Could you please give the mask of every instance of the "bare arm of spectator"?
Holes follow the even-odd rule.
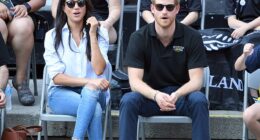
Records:
[[[51,8],[51,12],[54,19],[56,17],[57,7],[59,0],[52,0]]]
[[[242,21],[237,20],[235,16],[230,16],[228,19],[228,21],[229,27],[235,29],[231,35],[232,37],[237,39],[243,36],[247,31],[251,30],[260,29],[260,17],[259,17],[248,23],[246,23]]]
[[[109,15],[107,19],[103,22],[100,23],[104,26],[104,27],[108,29],[112,27],[115,22],[119,19],[120,15],[121,6],[120,4],[120,0],[109,0],[108,4],[109,6]]]
[[[253,49],[254,45],[250,43],[249,43],[245,45],[243,51],[243,52],[238,58],[235,63],[235,70],[240,71],[245,70],[246,68],[245,62],[247,57],[253,53]]]
[[[142,14],[142,18],[148,23],[150,23],[154,22],[154,17],[151,11],[147,10],[145,10],[140,14]]]
[[[15,16],[16,17],[23,17],[27,16],[29,12],[34,12],[38,10],[45,5],[46,0],[30,0],[30,1],[24,4],[18,5],[17,5],[13,8]]]
[[[190,25],[195,22],[197,21],[199,15],[197,11],[191,11],[193,12],[189,12],[189,14],[180,22],[182,23],[189,26]]]
[[[4,66],[0,66],[0,108],[4,107],[5,105],[5,101],[6,103],[5,99],[5,95],[3,90],[4,90],[7,84],[9,73],[7,68],[6,65],[2,65]]]

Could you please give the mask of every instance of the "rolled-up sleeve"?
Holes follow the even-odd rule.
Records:
[[[259,45],[255,47],[253,53],[248,57],[247,58],[245,63],[246,67],[246,70],[250,73],[251,73],[260,68],[260,45]]]
[[[101,26],[99,29],[99,34],[98,41],[100,50],[103,57],[106,63],[109,63],[108,57],[107,55],[109,47],[109,38],[107,29]]]
[[[55,34],[53,29],[49,31],[46,34],[44,43],[45,51],[43,56],[44,56],[45,61],[47,68],[48,73],[51,79],[53,79],[56,75],[60,73],[64,73],[65,69],[65,67],[64,63],[62,63],[61,59],[56,52],[55,48],[54,43]],[[60,55],[62,55],[61,53]]]

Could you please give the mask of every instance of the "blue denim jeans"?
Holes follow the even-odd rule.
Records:
[[[137,127],[138,115],[144,116],[146,117],[158,115],[182,115],[191,117],[192,121],[192,140],[210,140],[209,131],[209,116],[208,103],[206,98],[204,94],[198,91],[197,92],[193,92],[185,96],[179,98],[176,103],[176,110],[168,112],[161,112],[159,107],[155,101],[146,98],[139,93],[134,92],[126,93],[122,98],[120,104],[119,127],[119,140],[136,140]],[[159,90],[164,92],[170,94],[178,88],[176,87],[166,87],[166,88]]]
[[[102,110],[105,106],[105,94],[102,92],[98,90],[91,90],[85,87],[81,88],[81,87],[77,88],[65,87],[52,87],[49,91],[48,103],[50,108],[54,114],[60,114],[71,115],[76,116],[76,122],[73,137],[80,140],[84,140],[84,137],[87,131],[88,134],[88,139],[93,140],[101,140],[102,138]]]

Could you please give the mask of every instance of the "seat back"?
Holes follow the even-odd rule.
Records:
[[[243,106],[243,110],[247,110],[246,109],[248,106],[248,96],[249,92],[248,88],[252,88],[259,89],[260,81],[259,83],[259,78],[260,70],[258,70],[250,74],[249,73],[245,71],[244,74],[244,91]],[[244,122],[243,125],[242,140],[247,140],[248,138],[248,130]]]
[[[124,4],[125,0],[120,0],[120,4],[121,8],[120,13],[119,25],[118,34],[117,49],[116,58],[116,62],[115,69],[118,70],[120,69],[120,65],[121,61],[119,60],[122,60],[122,53],[123,49],[122,51],[123,41],[123,25],[124,9]]]
[[[47,66],[45,66],[43,72],[43,79],[42,88],[40,110],[39,126],[43,125],[43,129],[45,140],[48,139],[47,132],[47,123],[48,121],[69,122],[74,122],[76,121],[76,117],[69,115],[52,114],[48,112],[47,101],[48,90],[49,84],[51,80],[47,72]],[[107,123],[109,120],[110,130],[110,139],[112,139],[111,132],[112,132],[111,123],[111,107],[110,99],[107,103],[107,105],[106,109],[104,113],[105,115],[104,128],[103,133],[104,131],[103,138],[105,140],[106,138],[107,127]],[[110,63],[108,63],[106,67],[107,67],[105,71],[107,80],[111,81],[112,73],[112,67]],[[42,139],[41,138],[41,133],[38,133],[38,140]],[[110,90],[109,93],[110,95]],[[41,123],[44,122],[43,124]]]
[[[225,0],[203,0],[201,1],[202,5],[202,16],[201,25],[201,29],[212,28],[219,28],[228,27],[227,20],[225,18]]]

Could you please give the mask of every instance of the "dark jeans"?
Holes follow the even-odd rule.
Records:
[[[120,104],[119,127],[119,140],[136,140],[137,127],[138,115],[144,116],[149,117],[147,116],[162,115],[182,115],[191,117],[192,121],[192,140],[210,140],[209,133],[209,116],[208,103],[206,98],[204,94],[198,91],[197,92],[193,92],[186,96],[179,98],[176,104],[176,110],[169,112],[161,112],[159,107],[155,101],[148,99],[140,94],[135,92],[126,93],[122,98]],[[177,89],[177,87],[167,87],[160,90],[166,93],[171,93]]]

